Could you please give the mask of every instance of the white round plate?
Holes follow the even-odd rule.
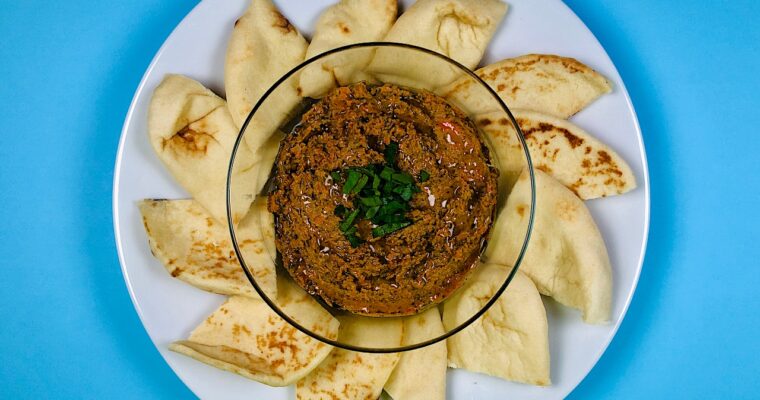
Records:
[[[549,324],[552,387],[543,388],[513,383],[461,370],[449,370],[447,391],[449,399],[559,399],[564,397],[586,376],[609,344],[624,316],[636,286],[646,245],[649,219],[649,185],[645,154],[636,115],[620,76],[603,48],[582,22],[560,0],[509,0],[510,10],[489,47],[483,64],[528,53],[549,53],[577,58],[603,74],[613,82],[614,89],[574,117],[572,121],[608,144],[630,163],[640,186],[628,194],[587,202],[605,239],[613,267],[614,287],[612,322],[604,327],[583,324],[578,312],[560,306],[550,300],[546,301]],[[204,0],[194,8],[174,30],[153,60],[137,90],[125,121],[116,161],[113,200],[115,235],[124,276],[136,309],[150,337],[170,366],[195,394],[204,399],[293,399],[294,388],[272,388],[214,368],[167,350],[167,345],[173,341],[186,338],[190,331],[223,301],[223,297],[203,292],[171,277],[151,254],[136,203],[143,198],[186,198],[188,194],[173,181],[153,152],[147,139],[147,110],[151,94],[166,73],[179,73],[194,78],[223,96],[223,65],[227,41],[235,20],[244,12],[248,0]],[[282,11],[306,37],[310,35],[320,11],[333,2],[328,0],[296,1],[275,1]]]

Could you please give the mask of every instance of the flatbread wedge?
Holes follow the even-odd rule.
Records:
[[[313,36],[306,53],[307,59],[334,48],[355,43],[379,41],[383,39],[395,21],[397,14],[397,0],[341,0],[340,2],[326,9],[320,16]],[[358,49],[344,56],[334,55],[327,60],[310,65],[301,72],[299,89],[302,96],[318,98],[334,87],[347,85],[354,82],[373,79],[362,71],[371,60],[372,55],[371,51]]]
[[[581,198],[585,200],[622,194],[634,189],[636,185],[636,180],[630,167],[614,150],[573,123],[544,114],[521,110],[514,110],[513,114],[523,133],[534,167],[545,172],[558,180]],[[511,187],[514,181],[526,164],[524,155],[512,124],[499,112],[480,115],[475,120],[489,140],[498,156],[503,179],[511,181],[507,187]]]
[[[550,359],[548,339],[548,325],[544,306],[540,295],[529,278],[518,271],[503,294],[484,315],[462,331],[447,339],[449,366],[486,374],[513,381],[543,386],[550,385]],[[493,264],[481,264],[473,277],[471,283],[443,305],[443,324],[449,331],[473,315],[490,299],[503,282],[509,272],[509,267]]]
[[[530,54],[501,61],[484,67],[475,72],[496,91],[509,108],[539,112],[566,119],[575,114],[602,95],[610,92],[613,88],[606,78],[586,65],[572,58],[543,54]],[[466,109],[474,109],[483,112],[496,111],[492,99],[484,97],[488,94],[478,89],[472,79],[462,78],[449,86],[444,92],[444,96],[457,103],[466,105]]]
[[[401,15],[385,37],[384,41],[406,43],[426,48],[445,55],[472,69],[478,65],[490,40],[507,11],[507,5],[499,0],[418,0]],[[380,77],[401,76],[417,83],[427,82],[430,89],[450,83],[462,73],[454,68],[445,67],[435,70],[427,58],[409,57],[409,53],[398,52],[393,49],[379,49],[368,69]]]
[[[291,384],[307,375],[323,361],[331,351],[332,347],[299,331],[277,315],[263,301],[242,296],[233,296],[211,315],[192,332],[187,340],[175,342],[169,346],[170,350],[186,355],[218,368],[229,371],[271,386],[285,386]],[[302,290],[284,280],[280,288],[280,304],[285,312],[298,316],[300,322],[308,321],[308,328],[328,338],[336,339],[340,323]]]
[[[317,369],[296,384],[296,399],[301,400],[324,399],[378,399],[384,386],[400,357],[399,353],[374,354],[356,352],[335,348]],[[403,329],[402,321],[398,319],[345,316],[340,318],[340,341],[367,347],[397,347],[402,343]]]
[[[610,263],[604,241],[585,203],[555,179],[539,170],[535,170],[536,192],[535,219],[530,240],[520,268],[534,282],[540,293],[551,297],[564,305],[581,310],[585,323],[600,324],[609,321],[612,301],[612,275]],[[494,223],[491,240],[485,252],[485,259],[489,262],[504,264],[513,263],[521,247],[530,212],[530,183],[527,170],[521,174],[510,195],[506,204]]]
[[[280,12],[270,0],[252,0],[249,8],[235,23],[228,45],[225,62],[225,89],[231,115],[236,126],[240,129],[255,105],[268,89],[281,77],[304,60],[308,43],[296,29]],[[297,79],[290,79],[274,93],[271,100],[267,102],[267,108],[257,115],[245,135],[244,141],[254,154],[254,162],[259,160],[258,152],[263,143],[267,142],[288,117],[293,108],[301,101],[297,91]]]
[[[220,223],[227,224],[226,188],[229,160],[239,131],[233,122],[224,100],[194,80],[180,75],[167,75],[154,91],[148,110],[148,132],[151,145],[159,158],[179,184]],[[232,217],[234,223],[238,223],[247,212],[255,193],[253,181],[258,172],[248,149],[242,149],[237,155],[233,181]]]
[[[445,340],[416,350],[403,352],[384,389],[394,400],[412,400],[416,399],[439,400],[444,400],[446,389],[447,351]],[[434,307],[422,313],[404,319],[404,336],[402,344],[407,345],[415,344],[441,336],[445,333],[438,308]]]
[[[259,297],[246,277],[233,249],[228,227],[214,220],[195,200],[145,200],[138,203],[152,253],[164,266],[170,275],[201,289],[220,294]],[[252,207],[249,214],[238,227],[239,244],[248,266],[254,273],[257,282],[269,297],[276,297],[276,283],[274,259],[274,235],[273,218],[266,208],[266,198],[260,198]]]

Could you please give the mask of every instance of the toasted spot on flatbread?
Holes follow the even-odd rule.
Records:
[[[227,224],[226,189],[228,166],[233,146],[238,134],[238,129],[234,124],[224,100],[192,79],[177,75],[167,75],[154,91],[148,110],[148,135],[155,153],[179,184],[184,188],[220,223]],[[232,218],[235,223],[241,220],[251,204],[254,188],[251,183],[259,170],[247,164],[249,154],[244,151],[239,153],[236,164],[248,168],[242,172],[237,167],[233,172],[236,190],[232,198]]]
[[[377,399],[400,357],[399,353],[380,354],[362,353],[336,348],[330,354],[313,372],[296,384],[296,398],[301,400],[314,399]],[[347,316],[340,318],[341,326],[339,337],[342,342],[364,347],[398,347],[402,344],[403,329],[402,320],[395,318],[374,318]]]
[[[273,17],[273,26],[283,31],[283,33],[288,33],[296,31],[294,27],[287,18],[278,11],[273,9],[272,13]]]
[[[155,257],[161,261],[169,274],[201,289],[221,294],[240,295],[254,297],[258,296],[245,275],[232,246],[228,228],[212,219],[198,203],[192,200],[144,200],[139,205],[151,250]],[[267,225],[271,223],[270,218],[263,219],[268,213],[266,209],[266,198],[258,200],[252,211],[238,227],[238,234],[241,240],[240,249],[259,286],[272,297],[276,297],[276,287],[273,257],[269,253],[272,238],[264,234]]]
[[[224,83],[232,119],[238,128],[242,127],[253,107],[270,87],[281,77],[304,60],[307,42],[295,28],[270,0],[252,0],[249,7],[234,27],[227,46]],[[277,129],[288,117],[290,112],[301,100],[296,91],[296,80],[292,79],[280,86],[266,105],[266,109],[256,115],[249,124],[243,140],[252,154],[252,162],[260,161],[261,147],[276,134]]]
[[[521,109],[539,112],[562,118],[567,118],[575,114],[603,94],[611,91],[610,83],[600,74],[575,59],[552,55],[530,54],[515,58],[506,59],[479,69],[475,72],[495,90],[501,99],[512,109]],[[497,105],[486,91],[480,90],[474,81],[466,77],[453,83],[444,90],[445,96],[468,109],[482,113],[498,111]]]
[[[471,69],[478,65],[491,38],[507,11],[508,5],[499,0],[418,0],[401,15],[385,37],[384,41],[406,43],[426,48],[450,57]],[[369,69],[373,74],[396,83],[412,81],[429,89],[437,88],[451,83],[461,75],[461,71],[446,65],[433,63],[427,57],[411,57],[408,52],[399,51],[395,49],[378,49]]]
[[[321,363],[333,349],[299,331],[274,313],[263,301],[240,296],[234,296],[221,306],[190,334],[188,340],[176,342],[170,346],[171,350],[184,354],[221,369],[227,370],[272,386],[286,386],[304,377]],[[333,339],[337,338],[338,321],[312,299],[308,306],[291,307],[284,303],[282,310],[302,320],[312,321],[313,330],[321,335]],[[281,291],[283,298],[298,297],[309,297],[306,293],[294,286],[284,286]]]
[[[631,169],[623,159],[608,146],[579,127],[567,121],[544,114],[522,110],[513,110],[514,116],[524,135],[525,141],[535,168],[552,176],[583,199],[590,199],[621,194],[636,188],[636,180]],[[499,125],[479,123],[484,133],[489,139],[499,159],[501,172],[506,175],[514,174],[526,166],[522,147],[511,124]],[[493,120],[502,114],[497,112],[484,114],[477,117],[476,121]]]

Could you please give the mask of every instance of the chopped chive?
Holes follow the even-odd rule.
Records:
[[[403,215],[395,215],[390,218],[390,220],[391,222],[396,223],[406,223],[411,224],[411,221]]]
[[[409,185],[414,183],[414,180],[412,176],[406,173],[401,172],[403,173],[393,173],[392,176],[392,180],[401,183]]]
[[[329,173],[334,181],[343,183],[342,192],[347,195],[353,195],[353,208],[348,208],[342,205],[335,206],[334,214],[342,219],[339,224],[340,230],[354,248],[365,241],[359,236],[356,224],[360,218],[371,221],[375,226],[371,233],[375,237],[382,237],[412,224],[405,214],[411,209],[410,202],[415,193],[422,192],[415,182],[424,182],[430,178],[430,173],[424,170],[420,171],[416,178],[412,175],[401,170],[395,166],[398,157],[399,147],[398,143],[390,142],[384,150],[385,163],[372,164],[360,167],[351,167]]]
[[[380,206],[384,203],[381,201],[383,200],[378,197],[368,197],[364,198],[360,198],[360,202],[365,206],[370,207]]]
[[[368,208],[365,214],[365,218],[371,220],[377,213],[380,209],[380,206],[376,206]]]
[[[344,220],[340,223],[339,227],[342,233],[343,232],[348,232],[352,227],[356,218],[358,215],[360,211],[359,209],[355,209],[350,213],[348,214]]]
[[[394,172],[394,170],[386,166],[382,170],[380,174],[380,176],[383,180],[390,181],[392,180],[392,176]]]
[[[352,169],[348,171],[348,176],[342,190],[343,194],[349,194],[357,184],[362,175],[358,172]]]
[[[412,191],[411,187],[408,187],[404,188],[401,194],[402,199],[409,201],[412,197]]]
[[[351,246],[355,248],[360,246],[360,245],[365,242],[354,233],[355,234],[345,235],[346,238],[349,242]]]
[[[377,217],[377,221],[381,224],[394,223],[405,222],[409,220],[403,215],[399,214],[398,214],[385,214],[378,218]]]
[[[399,230],[405,227],[410,225],[411,223],[409,220],[404,222],[396,222],[383,225],[377,227],[372,229],[372,233],[374,237],[381,237],[391,233]]]
[[[384,214],[392,214],[399,211],[406,211],[408,206],[408,205],[397,200],[394,200],[389,202],[383,206],[381,212]]]
[[[349,193],[352,194],[356,194],[360,192],[368,182],[369,178],[367,175],[361,175],[361,176],[355,186],[351,189]]]
[[[395,164],[398,152],[398,144],[395,142],[390,142],[386,147],[384,151],[384,157],[387,164],[393,165]]]
[[[392,182],[390,181],[388,181],[383,185],[382,192],[385,196],[389,196],[393,193],[393,189],[394,189],[396,185]]]

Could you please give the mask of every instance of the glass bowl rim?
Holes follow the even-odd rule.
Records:
[[[228,225],[233,247],[238,260],[246,276],[260,297],[276,314],[298,330],[312,338],[335,347],[347,350],[368,353],[390,353],[403,352],[422,348],[442,341],[460,332],[482,316],[500,297],[510,284],[524,257],[532,232],[534,221],[536,198],[535,178],[533,165],[524,135],[509,108],[493,89],[472,70],[446,55],[419,46],[398,42],[361,42],[338,47],[324,52],[303,61],[279,78],[259,99],[248,115],[237,136],[230,158],[226,183],[226,202]],[[531,188],[531,205],[526,233],[514,266],[500,287],[480,310],[454,328],[434,338],[414,344],[396,347],[380,348],[358,346],[344,343],[337,339],[330,339],[318,334],[303,326],[282,310],[263,290],[256,281],[243,258],[236,236],[232,218],[231,197],[232,174],[236,155],[250,121],[261,106],[278,87],[292,76],[314,62],[334,54],[359,48],[371,48],[374,47],[394,47],[417,51],[436,57],[455,66],[471,77],[488,91],[509,117],[518,137],[527,161],[527,167]],[[397,318],[395,317],[365,317],[370,318]],[[399,317],[407,318],[412,316]]]

